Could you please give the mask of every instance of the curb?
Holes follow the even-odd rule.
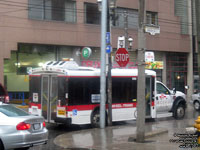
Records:
[[[159,129],[149,132],[145,133],[145,139],[148,138],[162,134],[167,133],[168,133],[168,130],[166,129]],[[136,140],[136,135],[134,135],[128,138],[128,142],[135,142]]]

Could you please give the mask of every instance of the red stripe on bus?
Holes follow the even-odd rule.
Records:
[[[31,108],[33,106],[37,106],[39,110],[40,108],[41,110],[41,104],[31,103],[29,103],[29,108]]]
[[[119,77],[124,78],[134,78],[132,77],[137,78],[137,76],[111,76],[114,78],[121,78]]]
[[[66,107],[69,108],[66,110],[71,111],[75,109],[80,111],[87,110],[92,110],[96,107],[100,105],[98,104],[95,104],[91,105],[75,105]]]
[[[31,76],[42,76],[40,75],[28,75]]]
[[[87,110],[92,110],[96,107],[98,107],[101,105],[99,104],[94,104],[90,105],[77,105],[69,106],[67,107],[67,111],[71,111],[75,109],[80,111]],[[137,103],[114,103],[116,104],[112,104],[112,109],[127,108],[135,108]],[[106,108],[108,108],[108,104],[107,103]]]

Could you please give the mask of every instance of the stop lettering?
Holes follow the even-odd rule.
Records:
[[[129,56],[128,51],[124,48],[119,48],[116,53],[115,57],[115,61],[119,64],[120,67],[124,67],[128,64],[129,60]]]

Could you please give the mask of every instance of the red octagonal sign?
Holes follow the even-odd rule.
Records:
[[[120,67],[124,67],[128,64],[129,60],[129,55],[128,51],[124,48],[119,48],[116,53],[115,57],[115,61],[119,64]]]

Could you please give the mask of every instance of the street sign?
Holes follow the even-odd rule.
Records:
[[[92,50],[88,47],[84,47],[82,50],[82,56],[86,59],[87,59],[91,56]]]
[[[145,62],[154,62],[155,56],[154,57],[154,52],[145,52]]]
[[[106,49],[106,53],[110,53],[112,48],[111,45],[107,45]]]
[[[129,55],[128,51],[124,48],[119,48],[116,53],[115,57],[115,61],[119,64],[120,67],[124,67],[128,64],[129,60]]]
[[[106,44],[110,44],[110,32],[107,32],[106,35]]]

